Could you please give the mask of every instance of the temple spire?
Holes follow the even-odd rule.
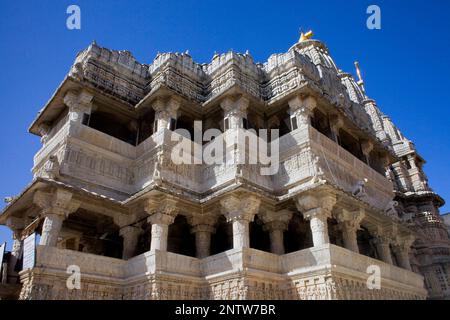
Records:
[[[365,93],[364,79],[363,81],[362,77],[360,68],[359,63],[360,62],[356,61],[354,63],[356,71],[358,78],[358,79],[357,83],[361,90],[365,97],[366,94]]]

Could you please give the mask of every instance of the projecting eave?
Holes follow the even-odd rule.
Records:
[[[445,201],[441,196],[436,193],[432,191],[423,191],[409,192],[405,192],[395,191],[395,195],[400,198],[403,198],[407,200],[416,200],[420,201],[427,200],[431,200],[437,207],[441,207],[445,205]]]
[[[65,107],[64,98],[68,91],[76,91],[85,90],[95,93],[95,100],[99,102],[120,108],[128,112],[132,110],[132,105],[129,103],[96,87],[95,85],[88,81],[79,80],[69,75],[67,75],[58,87],[50,99],[43,108],[39,111],[37,116],[30,126],[29,128],[29,132],[36,135],[41,136],[40,129],[39,130],[40,125],[50,123],[56,119],[64,110]]]
[[[66,93],[71,90],[76,90],[80,88],[80,84],[75,81],[70,77],[66,76],[56,90],[52,96],[45,105],[38,113],[37,117],[33,121],[28,129],[30,133],[41,136],[39,126],[44,123],[53,121],[60,113],[62,111],[61,108],[64,104],[63,100]]]
[[[45,178],[37,177],[28,185],[24,189],[19,195],[15,196],[13,200],[0,212],[0,225],[4,225],[9,217],[16,216],[20,216],[24,214],[28,208],[30,208],[33,202],[33,198],[35,191],[45,188],[60,188],[84,196],[94,199],[106,201],[111,204],[117,206],[122,207],[121,201],[107,197],[69,184],[54,180]]]

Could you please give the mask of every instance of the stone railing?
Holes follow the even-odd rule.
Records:
[[[205,193],[233,182],[238,177],[261,187],[266,190],[282,194],[311,182],[316,177],[323,173],[323,178],[345,191],[352,192],[357,182],[368,178],[366,186],[366,195],[362,200],[379,209],[384,210],[393,197],[392,183],[386,178],[313,128],[307,130],[296,130],[278,139],[279,147],[279,171],[273,175],[262,175],[261,163],[236,166],[235,160],[227,158],[234,153],[232,146],[227,149],[227,157],[221,164],[208,165],[204,164],[175,164],[171,158],[172,150],[178,142],[175,138],[188,140],[175,132],[164,130],[156,133],[136,147],[92,128],[67,121],[35,156],[35,165],[33,172],[39,172],[39,168],[45,165],[45,161],[49,155],[64,152],[59,157],[62,173],[95,184],[127,194],[132,194],[152,183],[156,169],[159,169],[159,179],[197,193]],[[239,136],[255,136],[251,132],[241,129],[232,143],[239,143]],[[235,132],[229,129],[220,137],[227,139]],[[259,151],[246,147],[247,154],[255,155]],[[189,141],[192,156],[196,142]],[[162,161],[162,165],[155,164]],[[224,146],[230,143],[230,139]],[[199,146],[204,150],[205,146]]]
[[[39,166],[41,166],[47,157],[55,153],[55,149],[58,149],[62,145],[69,134],[70,124],[67,120],[57,131],[53,133],[53,134],[42,147],[34,156],[34,166],[33,170],[34,172],[38,170]]]
[[[330,252],[330,263],[339,267],[345,268],[354,272],[368,276],[367,269],[370,266],[378,266],[380,269],[380,274],[383,280],[395,282],[399,283],[419,289],[423,288],[424,281],[422,276],[418,274],[402,268],[385,263],[379,260],[362,255],[353,253],[352,251],[333,245],[329,245],[329,249],[325,248],[322,250]]]
[[[67,268],[72,265],[79,266],[82,276],[99,277],[108,277],[118,280],[124,278],[124,267],[127,262],[123,260],[91,254],[79,252],[71,250],[61,249],[53,247],[38,245],[36,249],[36,261],[35,268],[39,268],[49,272],[62,273],[66,273]]]
[[[37,246],[36,264],[35,268],[20,272],[23,278],[32,273],[54,277],[63,283],[54,283],[62,290],[68,277],[67,268],[72,265],[79,266],[81,274],[81,282],[87,289],[91,284],[114,285],[120,291],[130,285],[149,285],[149,277],[158,276],[187,281],[195,281],[196,285],[205,287],[231,277],[239,276],[243,272],[248,275],[264,273],[268,279],[288,285],[308,281],[314,277],[332,277],[337,281],[355,281],[364,287],[371,274],[367,268],[371,266],[379,266],[381,281],[381,288],[384,293],[394,291],[400,297],[424,298],[426,294],[423,284],[423,277],[410,271],[364,256],[334,245],[328,244],[320,247],[310,248],[280,256],[249,248],[229,250],[203,259],[199,259],[168,252],[158,251],[150,251],[135,257],[127,261],[123,260],[51,247]],[[352,299],[359,297],[351,295]],[[387,295],[392,298],[398,297]]]
[[[72,135],[73,137],[83,141],[88,144],[98,147],[104,150],[133,160],[136,156],[136,148],[132,145],[114,137],[95,129],[85,125],[75,124],[73,125],[77,127],[74,131]]]
[[[310,126],[310,134],[311,148],[314,154],[320,158],[319,164],[324,173],[326,178],[329,182],[334,184],[338,187],[348,192],[352,192],[358,181],[368,180],[365,186],[366,194],[361,199],[376,208],[384,210],[393,198],[393,185],[388,179],[354,156],[349,152],[324,135],[319,132]]]
[[[331,244],[328,244],[323,246],[311,248],[288,254],[282,256],[282,272],[293,276],[298,274],[312,271],[315,268],[321,268],[325,267],[337,269],[341,272],[351,274],[356,277],[366,279],[373,273],[367,273],[368,266],[378,266],[380,269],[380,275],[383,281],[397,282],[398,284],[410,286],[419,289],[423,289],[423,277],[413,272],[385,263],[380,260],[374,259]]]

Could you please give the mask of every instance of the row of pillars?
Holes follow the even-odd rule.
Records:
[[[264,228],[270,235],[270,251],[275,254],[281,255],[285,253],[283,234],[287,229],[293,213],[288,210],[274,211],[260,208],[260,201],[256,196],[240,195],[230,195],[223,198],[220,202],[222,214],[226,217],[227,221],[232,224],[233,244],[234,249],[250,247],[250,236],[249,227],[256,214],[260,217],[264,224]],[[332,209],[336,202],[336,196],[329,194],[297,196],[296,203],[299,211],[303,213],[304,218],[310,221],[310,227],[314,246],[318,247],[330,243],[328,232],[328,220],[331,216]],[[150,214],[148,221],[152,224],[151,235],[151,250],[167,251],[168,231],[169,225],[173,223],[178,211],[176,202],[169,200],[158,201],[159,204],[146,211]],[[383,233],[380,227],[375,235],[377,250],[380,259],[386,263],[393,264],[391,249],[393,249],[399,265],[406,269],[411,270],[409,259],[409,249],[414,239],[389,237],[387,232]],[[360,228],[360,223],[364,216],[364,211],[360,209],[356,210],[349,210],[341,208],[332,210],[343,236],[344,248],[359,254],[357,238],[357,232]],[[197,258],[203,258],[210,255],[211,236],[215,230],[215,218],[209,215],[190,217],[191,232],[195,234]],[[124,241],[124,259],[132,258],[140,232],[138,228],[128,227],[121,230]]]
[[[152,107],[155,112],[154,131],[157,132],[166,129],[171,129],[171,122],[177,119],[181,105],[181,100],[175,96],[168,99],[157,99],[152,103]],[[249,104],[249,100],[241,96],[236,98],[227,97],[221,101],[220,105],[224,112],[224,121],[228,124],[225,129],[230,129],[243,128],[243,119],[247,117],[247,111]],[[69,107],[69,120],[73,122],[77,122],[81,123],[85,114],[90,115],[93,106],[92,102],[94,97],[91,93],[84,91],[77,93],[69,91],[64,98],[64,103]],[[39,127],[44,143],[51,128],[44,124]]]
[[[242,194],[232,194],[221,199],[220,204],[221,210],[228,222],[232,223],[233,245],[234,249],[250,247],[250,236],[249,227],[256,214],[260,217],[264,224],[264,229],[270,233],[270,249],[272,253],[280,255],[285,254],[283,235],[292,217],[292,212],[285,210],[275,212],[260,207],[260,200],[257,196]],[[342,208],[333,208],[336,203],[336,196],[328,192],[316,193],[297,196],[296,203],[298,209],[306,220],[310,220],[310,226],[314,248],[330,243],[328,232],[328,219],[333,215],[336,219],[343,236],[344,247],[359,254],[357,239],[357,231],[364,216],[364,210],[349,210]],[[64,219],[78,208],[80,203],[72,199],[72,193],[62,190],[58,190],[51,194],[38,191],[35,195],[35,202],[43,208],[42,213],[44,221],[39,245],[56,246]],[[166,197],[159,199],[147,200],[144,206],[144,211],[149,215],[148,220],[151,225],[151,250],[167,251],[168,233],[169,227],[174,221],[179,211],[179,204],[175,199]],[[386,263],[393,264],[391,250],[393,249],[398,263],[401,267],[411,270],[409,259],[409,249],[414,239],[408,238],[396,238],[378,228],[374,233],[379,258]],[[189,218],[189,223],[192,227],[191,232],[195,234],[197,258],[204,258],[210,255],[211,236],[215,230],[216,217],[212,215],[199,215]],[[128,259],[134,256],[141,230],[126,220],[121,222],[120,234],[123,238],[123,258]],[[20,221],[14,221],[10,219],[9,227],[14,231],[14,241],[11,264],[15,264],[14,260],[19,258],[22,247],[21,228]]]

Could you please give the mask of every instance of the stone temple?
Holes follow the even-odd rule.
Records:
[[[33,179],[19,195],[10,198],[0,217],[0,222],[13,231],[13,250],[7,254],[2,287],[15,286],[19,299],[399,299],[445,299],[450,297],[450,238],[439,212],[444,200],[429,187],[423,168],[425,162],[413,145],[367,95],[357,63],[357,79],[337,67],[324,43],[312,39],[308,32],[285,53],[274,54],[264,63],[255,63],[250,53],[229,52],[214,55],[210,63],[195,63],[188,53],[161,53],[148,65],[137,62],[130,52],[109,50],[94,43],[79,53],[69,73],[30,126],[30,132],[41,137],[42,147],[34,156]],[[223,156],[228,160],[211,164],[199,162],[175,164],[171,156],[177,143],[190,138],[174,131],[179,128],[195,135],[194,121],[201,121],[203,131],[213,128],[220,129],[222,138],[247,136],[244,143],[251,154],[250,140],[256,137],[260,129],[278,129],[279,137],[263,139],[268,150],[275,142],[279,147],[279,168],[273,175],[261,174],[262,163],[241,163],[237,161],[238,141],[227,144]],[[39,235],[32,267],[23,268],[24,239],[33,234]],[[80,273],[80,289],[67,286],[70,266],[78,266]],[[193,160],[213,142],[197,141],[191,137]]]

